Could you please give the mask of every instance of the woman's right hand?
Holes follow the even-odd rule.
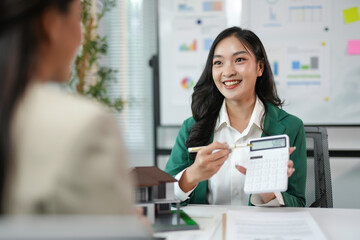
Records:
[[[203,181],[208,179],[216,173],[217,173],[220,168],[228,157],[230,150],[227,144],[218,142],[214,142],[199,151],[194,162],[191,166],[186,169],[179,181],[179,185],[183,192],[187,192],[194,188],[199,182]]]

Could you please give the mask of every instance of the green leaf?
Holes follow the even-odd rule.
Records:
[[[85,89],[81,89],[79,93],[96,99],[104,104],[105,104],[116,111],[120,112],[124,107],[125,102],[119,97],[113,100],[108,96],[107,87],[108,82],[116,81],[115,75],[118,71],[105,66],[100,65],[100,59],[107,54],[108,46],[106,36],[101,36],[96,33],[95,39],[90,38],[98,28],[99,24],[95,25],[90,30],[90,20],[91,16],[90,12],[92,1],[90,0],[82,0],[82,14],[81,19],[84,29],[84,41],[75,59],[72,69],[72,75],[68,84],[68,87],[76,91],[76,87],[79,82],[79,77],[81,73],[84,62],[86,60],[84,75],[85,79],[90,76],[95,79],[95,83],[89,86]],[[101,0],[104,7],[97,12],[98,22],[99,23],[106,13],[116,6],[116,0]],[[98,69],[95,74],[91,72],[94,66]]]

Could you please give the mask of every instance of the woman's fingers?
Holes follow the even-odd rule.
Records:
[[[222,143],[215,141],[199,151],[199,153],[201,152],[203,154],[211,154],[216,150],[220,150],[229,149],[228,145],[226,143]]]
[[[291,160],[288,161],[288,165],[287,174],[289,178],[292,174],[293,174],[295,170],[294,166],[294,162]]]
[[[216,167],[221,167],[227,159],[228,158],[227,154],[226,156],[224,156],[216,160],[214,163]]]
[[[242,166],[238,165],[236,165],[236,167],[242,174],[246,175],[246,168]]]
[[[289,148],[289,153],[290,155],[296,150],[296,146],[292,147]]]
[[[293,168],[294,164],[295,163],[291,160],[289,160],[288,163],[288,168]]]
[[[203,149],[201,149],[198,153],[197,159],[198,157],[200,163],[202,164],[206,164],[207,165],[208,163],[216,161],[216,162],[220,159],[225,157],[225,159],[227,158],[230,152],[230,151],[227,144],[226,143],[214,142]]]
[[[293,161],[291,160],[289,160],[288,163],[288,168],[287,173],[288,177],[291,177],[295,170]],[[289,150],[289,154],[291,155],[296,149],[295,145],[294,147],[290,147]]]
[[[228,149],[223,149],[225,150],[221,150],[211,154],[209,157],[209,160],[213,161],[217,161],[217,160],[226,156],[227,158],[230,152],[230,150]]]

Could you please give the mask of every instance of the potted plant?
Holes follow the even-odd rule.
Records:
[[[108,95],[107,88],[107,84],[112,81],[116,81],[114,77],[115,70],[101,64],[101,58],[106,56],[108,48],[106,40],[106,36],[100,36],[98,33],[99,24],[105,14],[115,7],[116,1],[114,0],[84,0],[81,2],[82,6],[82,14],[81,21],[83,29],[83,41],[75,60],[75,64],[69,84],[71,88],[76,90],[77,93],[94,98],[118,112],[122,110],[124,106],[124,101],[119,97],[115,99],[111,99]],[[99,3],[100,7],[96,4]]]

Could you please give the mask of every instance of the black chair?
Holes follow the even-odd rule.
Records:
[[[305,131],[307,147],[307,171],[306,194],[306,207],[332,208],[333,206],[331,177],[329,157],[328,142],[328,138],[327,131],[325,127],[309,127],[305,126]]]

